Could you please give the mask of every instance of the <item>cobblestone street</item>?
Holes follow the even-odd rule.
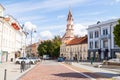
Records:
[[[86,74],[84,77],[84,74],[81,74],[77,72],[76,71],[71,69],[68,67],[68,68],[63,65],[56,63],[58,62],[50,61],[43,61],[43,62],[39,64],[34,68],[26,74],[22,76],[19,80],[95,80],[97,79],[93,78],[91,76],[91,78],[86,76]],[[104,79],[100,79],[99,77],[95,77],[98,78],[97,80],[106,80]],[[83,70],[82,71],[83,73]]]

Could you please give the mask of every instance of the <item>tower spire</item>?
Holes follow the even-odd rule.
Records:
[[[66,42],[65,43],[70,40],[74,38],[74,34],[73,23],[73,19],[71,9],[69,9],[67,20],[66,31],[62,39],[62,42]]]
[[[73,20],[72,15],[71,9],[69,9],[69,11],[67,21],[69,20]]]

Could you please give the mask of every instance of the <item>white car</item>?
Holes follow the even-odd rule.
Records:
[[[21,64],[22,60],[23,61],[26,63],[30,63],[30,60],[26,57],[19,57],[21,58],[17,58],[15,62],[17,64]]]
[[[43,55],[43,59],[45,60],[49,60],[50,59],[49,55]]]
[[[111,63],[120,63],[120,59],[116,58],[112,58],[114,59],[109,59],[108,62]]]
[[[29,58],[31,64],[36,64],[37,62],[38,61],[34,58]]]
[[[37,62],[40,62],[42,60],[39,58],[35,57],[31,58],[33,59]]]

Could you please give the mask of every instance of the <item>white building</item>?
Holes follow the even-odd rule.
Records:
[[[22,49],[25,44],[25,36],[26,36],[24,32],[23,31],[23,30],[17,21],[11,16],[3,16],[4,9],[0,4],[0,62],[4,62],[9,61],[12,59],[15,59],[15,53],[17,54],[18,51],[20,54],[21,47]]]
[[[90,25],[88,28],[88,58],[91,59],[91,57],[94,57],[94,60],[97,61],[108,59],[113,58],[115,58],[117,53],[120,52],[120,48],[118,48],[115,44],[114,40],[114,36],[113,32],[114,30],[114,26],[118,23],[118,19],[113,19],[111,20],[106,21],[102,22],[99,22],[98,20],[97,24]]]

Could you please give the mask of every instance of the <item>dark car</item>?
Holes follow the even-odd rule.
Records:
[[[57,61],[58,59],[58,62],[63,62],[64,60],[64,58],[62,57],[58,57]]]

